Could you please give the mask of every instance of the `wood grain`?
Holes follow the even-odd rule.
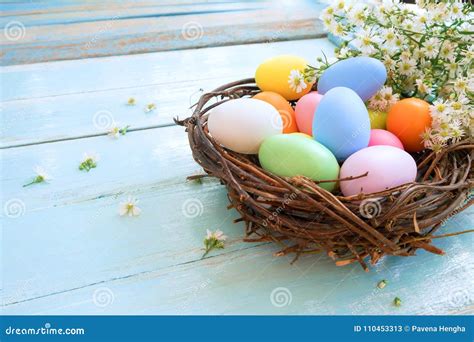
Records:
[[[4,34],[0,36],[2,65],[33,63],[48,61],[131,54],[161,51],[263,42],[315,38],[324,36],[322,25],[318,17],[323,5],[317,2],[301,0],[294,2],[228,2],[220,4],[197,3],[192,6],[160,5],[157,1],[154,7],[140,7],[134,8],[113,6],[106,10],[102,8],[91,9],[87,5],[74,11],[55,13],[37,12],[12,15],[0,18],[0,25],[5,27]],[[16,35],[7,33],[14,32],[13,28],[17,29]]]
[[[272,257],[279,247],[271,245],[257,246],[241,242],[244,227],[231,223],[238,214],[226,210],[227,201],[225,189],[214,181],[205,181],[203,185],[185,182],[185,175],[198,171],[190,155],[185,135],[180,127],[168,127],[131,133],[115,142],[106,136],[3,150],[4,165],[8,167],[2,174],[5,191],[2,195],[3,217],[3,313],[8,314],[205,314],[303,314],[350,314],[461,313],[472,312],[473,297],[472,235],[460,236],[436,242],[448,254],[442,257],[422,252],[416,258],[386,258],[367,275],[358,265],[338,268],[325,256],[306,257],[292,266],[289,258]],[[28,167],[37,161],[47,161],[56,166],[52,182],[25,189],[20,187],[28,173]],[[206,228],[223,230],[230,238],[226,249],[211,254],[212,258],[200,260],[202,241]],[[104,155],[97,168],[86,175],[75,169],[77,152],[90,147]],[[118,217],[118,204],[129,195],[139,198],[143,214],[136,218]],[[472,224],[473,210],[449,220],[440,232],[461,230]],[[270,295],[279,286],[291,292],[292,303],[282,307],[272,306]],[[6,204],[11,199],[22,199],[25,208],[23,214],[16,218],[5,216]],[[105,306],[92,299],[105,291],[106,296],[112,292],[113,302]],[[402,297],[404,304],[402,308],[391,307],[391,300],[396,296]],[[389,286],[383,291],[374,288],[380,279],[387,279]],[[197,205],[198,215],[190,214],[190,203]]]
[[[227,82],[253,75],[258,64],[274,55],[297,53],[309,61],[313,61],[324,52],[327,56],[333,56],[333,46],[325,39],[296,41],[168,52],[122,57],[112,57],[19,66],[5,67],[0,73],[3,83],[8,85],[2,93],[3,102],[0,106],[0,147],[9,147],[55,140],[75,138],[86,135],[102,134],[107,131],[106,125],[97,125],[99,116],[114,120],[124,125],[129,124],[133,130],[171,124],[174,116],[182,117],[190,115],[189,107],[200,97],[200,90],[209,91]],[[146,115],[142,109],[149,103],[156,103],[157,110]],[[137,106],[131,107],[125,104],[129,97],[135,97]]]

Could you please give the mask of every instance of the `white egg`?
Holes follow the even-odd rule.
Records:
[[[208,122],[208,128],[211,135],[217,142],[227,148],[239,153],[248,154],[257,154],[261,144],[266,137],[282,133],[283,125],[281,116],[277,110],[270,104],[260,100],[247,98],[229,100],[219,105],[210,111]]]

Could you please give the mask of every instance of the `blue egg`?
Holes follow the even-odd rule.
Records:
[[[317,89],[319,94],[325,94],[330,90],[336,87],[346,87],[353,90],[365,101],[372,97],[385,83],[387,76],[387,72],[383,63],[373,57],[358,57],[350,58],[338,62],[326,69],[321,76],[318,81]]]
[[[360,97],[351,89],[344,87],[337,87],[328,91],[321,100],[315,112],[312,129],[314,139],[328,148],[336,157],[339,161],[343,161],[352,154],[363,148],[367,147],[370,139],[370,121],[367,109]]]

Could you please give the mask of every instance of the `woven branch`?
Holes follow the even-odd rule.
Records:
[[[246,241],[273,241],[283,246],[278,255],[296,253],[295,261],[301,254],[325,251],[339,267],[358,261],[367,272],[367,257],[374,265],[383,255],[412,256],[419,247],[437,255],[444,252],[431,244],[435,232],[448,219],[473,204],[474,200],[472,193],[474,181],[472,163],[474,143],[472,139],[453,144],[438,153],[424,151],[413,155],[418,165],[417,181],[377,193],[344,197],[340,192],[332,193],[318,186],[317,182],[302,176],[283,178],[275,175],[261,168],[257,156],[240,154],[224,148],[213,140],[206,129],[209,110],[230,99],[252,96],[259,92],[254,79],[246,79],[224,85],[202,96],[196,106],[192,116],[182,121],[175,119],[176,124],[185,126],[194,158],[203,168],[208,175],[219,178],[227,187],[230,206],[237,210],[246,224]],[[350,181],[350,179],[341,179],[337,181]]]

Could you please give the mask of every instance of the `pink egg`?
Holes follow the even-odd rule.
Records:
[[[313,118],[317,107],[323,96],[319,94],[315,91],[313,91],[300,98],[296,104],[295,111],[296,122],[299,130],[301,132],[312,136],[312,132]]]
[[[415,181],[417,173],[417,166],[415,161],[411,155],[398,147],[378,145],[365,148],[358,151],[347,158],[340,169],[340,178],[356,177],[364,174],[368,172],[367,176],[350,180],[341,181],[340,186],[342,193],[346,196],[356,195],[360,193],[368,194],[382,191],[408,183]]]
[[[372,129],[370,133],[370,138],[368,146],[384,145],[396,147],[401,149],[404,150],[404,147],[402,143],[397,136],[396,136],[392,133],[386,130],[380,129]]]

